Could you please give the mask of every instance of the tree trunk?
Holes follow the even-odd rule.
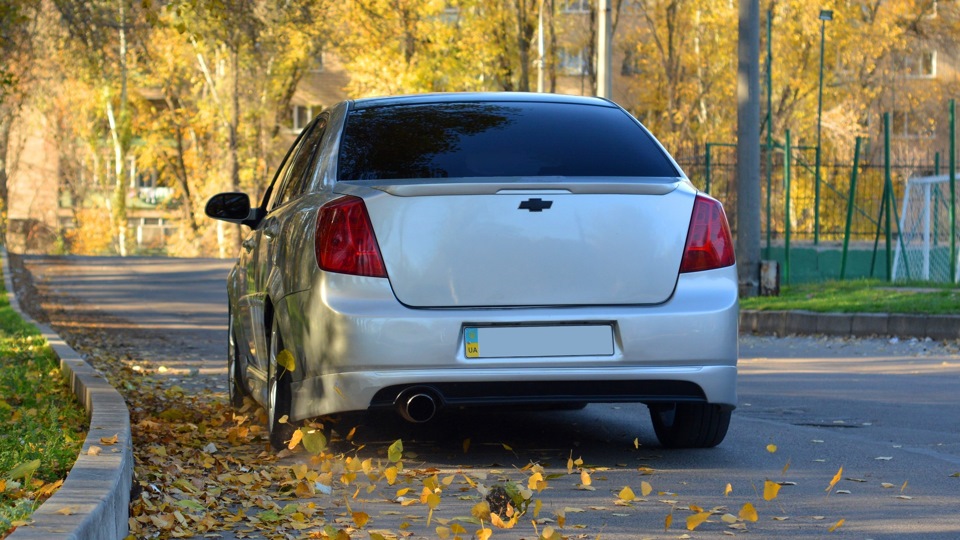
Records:
[[[529,55],[529,39],[527,31],[527,5],[526,0],[515,0],[515,4],[517,28],[517,41],[519,57],[520,69],[518,85],[518,90],[522,92],[529,92],[530,88],[529,79],[529,66],[530,62]]]
[[[9,137],[12,121],[8,118],[0,120],[0,238],[6,246],[6,237],[7,219],[9,204],[9,199],[7,169],[7,156]]]
[[[118,254],[122,257],[126,256],[126,224],[127,218],[126,214],[124,176],[124,153],[119,134],[118,123],[115,116],[109,94],[109,90],[105,90],[106,109],[114,152],[115,166],[114,165],[115,180],[110,207],[112,226]]]
[[[233,76],[231,96],[232,108],[229,126],[229,153],[228,162],[230,177],[231,190],[235,192],[241,192],[238,155],[239,147],[238,134],[240,118],[239,73],[240,69],[239,58],[239,36],[233,45],[231,58],[232,62]],[[237,252],[241,249],[242,235],[241,225],[234,226],[235,232],[235,248]]]

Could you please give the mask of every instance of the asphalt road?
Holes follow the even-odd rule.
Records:
[[[740,403],[724,443],[712,450],[671,451],[658,448],[645,406],[592,405],[581,411],[557,412],[506,410],[491,414],[449,412],[427,426],[409,426],[393,419],[361,418],[356,440],[374,449],[402,437],[407,455],[414,452],[417,468],[437,468],[442,474],[466,468],[490,478],[526,478],[515,470],[533,461],[544,465],[548,473],[565,473],[568,456],[581,457],[592,472],[592,491],[578,489],[580,476],[560,476],[542,494],[545,517],[566,509],[566,534],[572,538],[701,538],[740,536],[758,538],[960,538],[960,403],[960,357],[956,343],[803,337],[781,338],[745,336],[741,339]],[[119,329],[129,330],[129,342],[145,359],[169,368],[168,376],[189,387],[225,394],[225,279],[230,263],[216,260],[60,258],[27,257],[27,267],[77,308],[99,312]],[[722,506],[735,515],[747,501],[755,505],[760,519],[743,530],[730,529],[715,516],[691,533],[684,528],[689,504],[708,509]],[[434,527],[407,515],[404,507],[384,501],[365,504],[377,527],[395,530],[407,519],[413,537],[435,538]],[[629,485],[638,495],[645,480],[655,491],[630,506],[615,505],[619,491]],[[471,504],[445,500],[434,516],[448,518],[469,514]],[[530,526],[496,533],[493,538],[533,538]],[[785,482],[775,500],[763,500],[765,480]],[[664,532],[664,519],[673,510],[673,526]],[[831,490],[827,488],[841,466],[841,479]],[[833,533],[827,530],[842,519],[844,524]],[[462,450],[466,438],[472,440],[469,453]]]

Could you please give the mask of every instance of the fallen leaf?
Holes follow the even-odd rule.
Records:
[[[833,525],[829,528],[828,527],[828,532],[833,532],[840,528],[844,523],[846,519],[841,519]]]
[[[745,521],[756,522],[758,519],[758,514],[755,508],[750,502],[744,504],[739,512],[739,518]]]
[[[21,479],[28,481],[40,466],[42,462],[38,459],[36,459],[17,465],[6,474],[11,479]],[[99,449],[97,453],[90,455],[96,455],[99,453]],[[93,448],[99,448],[94,446]]]
[[[352,518],[357,527],[362,529],[370,519],[369,515],[363,512],[352,512]]]
[[[302,442],[304,449],[311,454],[318,455],[326,449],[327,443],[327,439],[321,429],[308,429],[302,432]]]
[[[895,485],[893,484],[885,482],[880,484],[882,488],[886,489],[890,489],[895,487]]]
[[[725,488],[724,491],[724,495],[725,497],[732,493],[733,489],[731,484],[729,483],[728,483]]]
[[[775,453],[777,450],[778,449],[776,445],[774,444],[769,444],[766,446],[766,450],[770,453]]]
[[[641,495],[644,497],[648,496],[653,490],[652,485],[645,481],[641,481]]]
[[[403,448],[402,440],[399,439],[393,443],[392,443],[388,449],[388,460],[394,463],[399,462],[402,456]]]
[[[764,486],[764,492],[763,496],[764,500],[769,501],[776,499],[781,488],[781,487],[778,483],[766,480]]]
[[[302,429],[296,429],[292,435],[287,447],[289,450],[293,450],[299,445],[303,438],[303,433]]]
[[[98,446],[93,445],[88,448],[87,454],[91,456],[98,456],[102,453],[102,448]]]
[[[581,485],[584,486],[589,486],[592,484],[592,480],[589,473],[585,470],[582,470],[580,475],[581,479]]]
[[[110,437],[100,437],[100,443],[106,446],[109,446],[117,444],[119,440],[119,435],[115,434],[114,436]]]
[[[876,457],[875,460],[885,461],[889,461],[893,459],[893,457],[891,456],[879,456],[881,457]]]
[[[899,499],[906,500],[912,500],[913,497],[905,495],[899,495],[895,498]]]
[[[626,502],[631,502],[636,499],[636,495],[628,485],[622,489],[618,495],[619,499]]]
[[[76,512],[76,508],[71,506],[66,506],[57,510],[56,513],[59,514],[68,516],[73,514]]]
[[[733,524],[737,522],[738,518],[735,516],[731,514],[728,513],[721,516],[721,521],[728,524]]]
[[[703,523],[707,521],[712,514],[709,512],[701,512],[687,517],[686,521],[687,529],[693,531]]]
[[[673,519],[672,512],[665,517],[664,524],[664,530],[666,531],[670,529],[672,522]]]
[[[824,491],[830,492],[832,489],[842,477],[843,466],[841,466],[836,474],[833,478],[828,486]]]
[[[277,364],[287,370],[287,371],[294,372],[296,368],[296,364],[295,359],[292,353],[288,350],[284,349],[277,354],[276,359]]]

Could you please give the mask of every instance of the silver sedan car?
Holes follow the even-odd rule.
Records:
[[[730,232],[721,203],[697,191],[660,143],[627,111],[607,100],[542,94],[483,93],[403,96],[346,101],[324,111],[307,126],[289,151],[257,207],[242,193],[217,194],[206,204],[208,216],[249,227],[236,265],[228,276],[230,397],[237,406],[249,395],[266,408],[272,445],[282,447],[299,420],[346,411],[396,412],[410,422],[428,422],[439,409],[497,405],[578,407],[590,403],[634,402],[647,404],[657,438],[666,447],[712,447],[723,441],[736,401],[738,309],[737,274]]]

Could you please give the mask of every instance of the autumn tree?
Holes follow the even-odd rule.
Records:
[[[671,147],[695,145],[711,139],[730,139],[735,130],[735,102],[732,98],[736,71],[736,3],[720,3],[707,0],[648,0],[631,4],[629,13],[620,16],[618,23],[618,44],[629,62],[623,69],[639,75],[624,80],[635,99],[627,107]]]
[[[140,83],[159,92],[160,100],[142,101],[137,133],[147,142],[138,156],[144,166],[156,169],[160,181],[176,187],[183,223],[178,251],[187,255],[215,244],[222,255],[228,242],[221,222],[212,225],[197,212],[207,198],[218,190],[247,191],[255,197],[263,190],[288,143],[282,128],[288,117],[291,99],[304,74],[315,64],[328,37],[325,30],[327,7],[323,2],[238,1],[225,3],[194,1],[173,2],[150,11],[151,39],[144,46],[144,57],[150,60]],[[235,234],[232,243],[238,243],[241,235]],[[215,238],[209,234],[216,227]]]
[[[337,51],[344,57],[351,76],[350,94],[356,97],[408,93],[450,91],[529,91],[535,62],[535,43],[540,5],[540,0],[461,0],[457,2],[439,2],[432,0],[351,0],[338,5]],[[552,9],[553,0],[544,0],[544,10]],[[547,15],[547,23],[553,20]]]
[[[86,78],[100,90],[102,115],[107,124],[109,137],[113,152],[113,185],[110,196],[107,200],[116,250],[122,256],[127,255],[127,225],[126,190],[128,170],[127,161],[133,134],[131,130],[131,109],[129,101],[130,57],[131,32],[137,27],[136,4],[125,0],[82,1],[78,0],[53,0],[70,40],[73,57],[79,62],[74,66],[84,71]]]

